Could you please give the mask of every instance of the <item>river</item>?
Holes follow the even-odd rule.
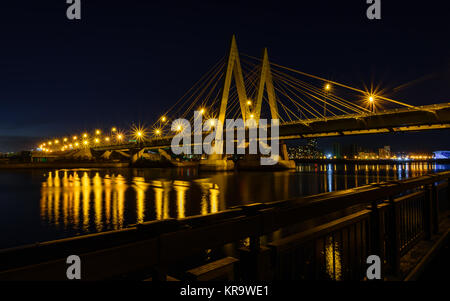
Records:
[[[243,204],[280,200],[331,191],[340,190],[382,181],[402,179],[450,169],[450,165],[442,165],[431,163],[405,163],[401,164],[299,164],[295,170],[272,172],[247,172],[241,171],[213,173],[198,172],[195,168],[173,169],[118,169],[0,170],[0,248],[5,248],[68,237],[123,228],[140,222],[212,213]]]

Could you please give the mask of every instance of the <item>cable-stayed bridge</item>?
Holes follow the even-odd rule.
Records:
[[[216,130],[216,137],[231,129],[213,126],[219,124],[225,124],[227,119],[241,119],[245,122],[252,120],[258,123],[264,119],[279,119],[279,138],[283,140],[322,137],[431,130],[432,129],[445,129],[450,127],[450,103],[416,106],[384,96],[383,90],[372,87],[363,90],[341,83],[269,62],[268,49],[264,50],[261,58],[239,53],[235,37],[233,35],[227,56],[220,60],[207,72],[176,102],[156,121],[148,127],[138,126],[127,132],[112,132],[106,135],[86,134],[72,136],[79,139],[61,138],[41,143],[40,148],[46,152],[64,152],[80,148],[90,148],[98,151],[161,148],[170,146],[173,136],[182,131],[184,126],[179,120],[184,119],[194,124],[194,111],[199,112],[205,124],[211,122],[210,131]]]

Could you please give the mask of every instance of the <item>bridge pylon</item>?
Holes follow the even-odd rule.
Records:
[[[253,112],[256,122],[259,122],[264,92],[264,87],[266,87],[272,119],[277,119],[279,118],[275,92],[273,83],[268,54],[267,48],[264,48],[263,52],[263,56],[261,70],[260,78],[257,95],[256,103],[255,108]]]
[[[246,105],[247,101],[247,97],[241,65],[235,35],[233,35],[231,40],[230,47],[228,54],[226,70],[223,85],[221,96],[221,102],[218,120],[224,125],[225,120],[229,94],[231,84],[232,76],[234,76],[239,101],[243,119],[245,123],[245,121],[248,117],[250,113],[248,106]]]

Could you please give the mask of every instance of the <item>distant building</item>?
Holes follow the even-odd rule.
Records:
[[[391,153],[390,146],[384,146],[383,148],[379,148],[378,153],[379,158],[382,159],[389,159],[391,157]]]
[[[378,155],[376,153],[367,151],[368,152],[359,152],[358,155],[358,159],[377,159]]]
[[[437,151],[433,152],[434,154],[435,159],[450,159],[450,151]]]
[[[333,156],[339,159],[340,158],[342,158],[342,148],[340,143],[334,143],[333,146]]]
[[[346,153],[347,157],[352,158],[354,158],[358,156],[359,152],[363,151],[362,150],[362,149],[359,145],[355,144],[351,144],[350,147]]]
[[[289,154],[289,158],[292,159],[300,159],[304,158],[313,159],[320,158],[324,155],[323,154],[318,148],[317,140],[313,139],[309,139],[306,145],[298,146],[294,147],[290,147],[288,152]]]

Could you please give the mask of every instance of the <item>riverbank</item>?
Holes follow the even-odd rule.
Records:
[[[52,168],[59,169],[82,168],[122,168],[131,166],[129,163],[105,162],[44,162],[40,162],[38,163],[14,163],[0,164],[0,170],[3,169],[54,169]]]
[[[63,161],[57,162],[38,162],[30,163],[16,162],[0,163],[0,169],[52,169],[54,168],[59,169],[82,168],[123,168],[127,167],[150,168],[190,167],[197,167],[199,162],[177,162],[177,165],[167,161],[140,161],[133,164],[126,162],[106,162],[102,161],[96,162],[89,161],[71,162]],[[314,163],[319,164],[393,164],[416,163],[446,164],[450,164],[450,159],[415,160],[365,160],[343,159],[294,159],[296,164]]]
[[[349,159],[335,159],[329,158],[331,159],[292,159],[297,163],[309,163],[332,164],[392,164],[415,163],[421,163],[450,164],[450,159],[439,159],[417,160],[405,160],[383,159],[369,159],[365,160]]]

